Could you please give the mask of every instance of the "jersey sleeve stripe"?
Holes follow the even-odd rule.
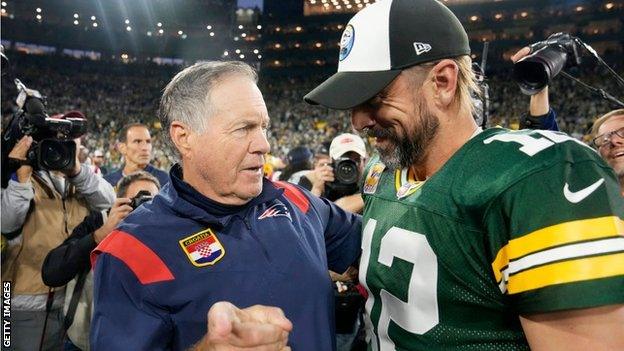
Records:
[[[624,253],[614,253],[605,255],[569,260],[542,266],[522,272],[510,277],[507,286],[507,294],[516,294],[553,285],[583,281],[624,275]]]
[[[91,254],[92,267],[95,267],[97,257],[102,253],[107,253],[124,262],[142,284],[147,284],[176,279],[161,258],[157,256],[155,252],[148,247],[133,236],[122,231],[115,230],[102,241]]]
[[[300,189],[293,185],[287,182],[283,181],[278,181],[274,183],[276,187],[284,189],[284,194],[288,200],[289,200],[296,206],[305,214],[309,210],[310,203],[308,199]]]
[[[615,215],[596,218],[579,220],[562,223],[543,228],[515,239],[510,240],[507,245],[499,250],[492,264],[493,271],[497,282],[500,282],[502,277],[502,271],[513,261],[533,253],[546,250],[551,248],[583,241],[593,240],[618,236],[624,236],[624,221]]]

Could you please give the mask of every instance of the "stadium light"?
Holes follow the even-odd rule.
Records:
[[[302,27],[300,26],[298,26],[294,29],[298,32],[301,32],[302,31]]]
[[[277,43],[275,45],[274,43],[274,48],[278,49],[281,48],[281,44]]]
[[[124,23],[125,21],[125,24],[130,24],[130,20],[129,19],[125,19]]]
[[[322,47],[322,43],[318,42],[316,44],[315,42],[315,47],[319,48]]]
[[[78,25],[79,23],[79,21],[78,20],[74,20],[73,23],[74,25]]]
[[[248,35],[246,33],[242,33],[241,36],[242,37],[244,38]]]
[[[161,36],[164,32],[164,30],[163,29],[159,29],[158,31],[160,35],[161,33]]]
[[[494,16],[496,20],[498,20],[502,19],[503,15],[500,13],[498,13]]]
[[[229,53],[226,49],[223,54],[223,56],[228,56],[229,54]]]
[[[210,32],[209,34],[212,38],[213,36],[214,38],[215,34],[214,32]]]
[[[43,12],[42,11],[42,9],[40,8],[36,8],[36,12],[39,13]]]
[[[211,30],[212,28],[212,26],[211,25],[207,25],[206,28],[207,30]]]
[[[73,16],[76,20],[77,19],[79,18],[79,14],[78,13],[74,13]]]
[[[157,25],[157,27],[162,27],[162,23],[160,22],[158,22]]]
[[[147,31],[146,35],[147,33],[147,36],[151,36],[150,37],[152,36],[152,32],[151,31]]]
[[[262,55],[257,55],[258,59],[261,59],[262,57]]]
[[[470,17],[470,21],[474,22],[478,20],[479,19],[478,16],[474,15]]]
[[[607,3],[606,5],[605,3],[605,8],[608,10],[612,9],[614,6],[614,4],[612,3]],[[2,5],[5,6],[7,5]]]
[[[96,22],[95,22],[91,25],[94,27],[98,27],[98,23]]]
[[[182,39],[186,39],[187,38],[187,34],[183,34],[181,37]]]
[[[257,27],[255,27],[259,30],[263,28],[262,27],[261,25],[257,25]]]
[[[127,26],[126,29],[129,33],[132,29],[131,26]]]
[[[96,20],[96,16],[92,15],[91,18],[92,21],[95,21]]]
[[[1,2],[2,7],[6,7],[7,5],[8,4],[4,1]]]
[[[244,60],[245,56],[244,54],[240,54],[239,56],[242,60],[243,58]]]
[[[181,31],[180,29],[178,32],[178,35],[182,35],[183,33],[182,29]]]
[[[241,52],[241,50],[239,49],[237,49],[235,50],[236,54],[240,54]]]
[[[258,49],[254,49],[253,52],[254,54],[258,54],[259,52],[259,50]]]
[[[2,14],[6,14],[6,9],[4,8],[2,8],[1,11]]]
[[[238,28],[239,29],[243,29],[243,25],[239,25]]]
[[[37,16],[36,14],[36,19],[40,21],[42,20],[42,16],[38,14]]]
[[[583,6],[578,6],[575,8],[576,12],[580,12],[583,11],[584,7],[583,9]]]
[[[234,39],[234,41],[239,41],[239,37],[237,36],[235,36]]]
[[[522,11],[520,15],[522,18],[526,18],[528,15],[528,13],[523,11],[523,13]]]

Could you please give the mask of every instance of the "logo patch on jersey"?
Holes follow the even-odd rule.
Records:
[[[382,173],[386,166],[382,163],[377,163],[372,166],[365,180],[363,188],[363,193],[368,194],[373,194],[376,192]]]
[[[261,220],[267,218],[273,217],[277,217],[281,216],[286,217],[292,222],[292,219],[290,213],[288,209],[283,203],[279,202],[275,204],[266,209],[258,218],[258,220]]]
[[[604,182],[603,177],[591,185],[583,189],[573,192],[569,188],[568,183],[565,183],[563,190],[564,196],[569,202],[573,203],[577,203],[583,200],[592,193]]]
[[[415,193],[418,189],[424,185],[425,181],[417,181],[414,174],[412,170],[407,168],[395,171],[395,181],[396,195],[398,199],[402,199]]]
[[[402,184],[400,188],[398,189],[396,194],[398,199],[401,199],[410,195],[414,193],[417,189],[421,187],[424,182],[419,182],[413,183],[407,182],[403,184]]]
[[[199,267],[213,265],[225,256],[225,249],[211,229],[209,228],[201,232],[192,235],[179,241],[181,247],[193,265]]]

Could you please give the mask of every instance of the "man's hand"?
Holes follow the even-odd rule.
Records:
[[[308,173],[306,176],[310,181],[312,183],[312,187],[311,191],[314,195],[318,196],[322,195],[325,189],[325,182],[334,182],[334,175],[333,168],[329,165],[325,163],[317,165],[314,170]]]
[[[287,345],[288,335],[292,328],[292,324],[284,315],[281,309],[274,307],[256,305],[241,310],[229,302],[218,302],[211,307],[208,313],[208,331],[205,337],[191,350],[196,351],[229,351],[238,350],[261,351],[291,351]]]
[[[31,146],[34,139],[30,136],[26,135],[21,138],[8,155],[9,159],[20,161],[27,161],[27,153]],[[33,168],[29,165],[22,165],[17,169],[16,173],[19,183],[28,183],[32,174]]]
[[[115,229],[118,225],[133,209],[129,204],[131,203],[131,199],[127,198],[117,198],[111,209],[108,217],[105,223],[98,229],[94,233],[94,239],[98,244]]]
[[[74,167],[72,169],[63,171],[63,173],[67,176],[71,178],[76,176],[80,173],[81,169],[81,164],[79,158],[81,143],[80,138],[78,138],[73,140],[76,144],[76,154]]]

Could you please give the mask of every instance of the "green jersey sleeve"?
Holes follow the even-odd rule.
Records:
[[[492,256],[491,269],[502,293],[506,294],[519,313],[538,313],[624,303],[624,198],[620,195],[618,182],[612,170],[597,157],[579,162],[561,161],[526,175],[503,191],[486,212],[484,224],[490,234],[489,250]]]

